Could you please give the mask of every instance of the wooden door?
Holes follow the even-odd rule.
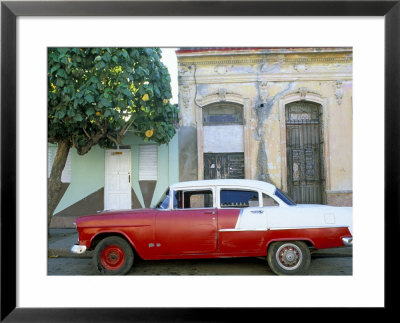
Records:
[[[294,102],[286,106],[286,145],[287,161],[288,183],[288,192],[295,202],[301,204],[323,204],[325,200],[324,187],[325,186],[323,164],[323,139],[321,121],[321,110],[320,105],[309,102]]]
[[[106,150],[105,163],[105,187],[104,206],[106,210],[119,209],[131,209],[131,149],[109,149]]]

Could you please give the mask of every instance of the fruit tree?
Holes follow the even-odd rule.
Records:
[[[170,103],[171,93],[169,72],[161,61],[161,50],[157,48],[48,48],[48,142],[57,144],[57,151],[48,181],[48,222],[49,226],[52,215],[62,196],[61,187],[61,175],[66,162],[69,150],[74,147],[79,155],[84,155],[94,146],[111,147],[120,145],[128,129],[132,130],[146,141],[150,140],[159,144],[168,143],[175,134],[174,124],[178,117],[177,107]]]

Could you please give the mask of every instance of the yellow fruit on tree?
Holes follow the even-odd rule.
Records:
[[[167,104],[169,102],[168,99],[164,99],[163,102],[165,104]]]
[[[100,116],[101,114],[98,110],[96,113],[96,116]]]
[[[151,136],[152,138],[153,133],[153,129],[149,129],[151,130],[147,130],[145,133],[146,137],[150,138]]]

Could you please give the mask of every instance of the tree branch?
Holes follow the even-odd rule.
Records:
[[[131,116],[130,120],[126,123],[119,133],[119,136],[123,137],[128,129],[129,129],[129,127],[133,124],[134,120],[133,116]]]
[[[116,139],[109,134],[107,134],[107,138],[112,141],[118,146],[120,146],[121,143],[120,143],[118,139]]]
[[[107,130],[108,122],[106,118],[105,121],[104,127],[97,121],[99,120],[94,119],[95,123],[100,130],[103,134],[106,134]]]
[[[85,128],[82,128],[86,136],[90,139],[91,138],[87,132]]]
[[[107,135],[105,134],[102,130],[98,132],[89,139],[86,145],[82,146],[80,146],[74,145],[79,155],[83,155],[85,154],[95,145],[103,138]]]

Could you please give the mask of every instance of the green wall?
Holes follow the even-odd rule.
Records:
[[[71,178],[71,182],[54,213],[55,214],[78,202],[87,196],[95,192],[104,187],[105,171],[105,151],[98,146],[94,146],[85,156],[79,156],[73,148],[71,150],[71,167],[72,171]],[[177,135],[167,144],[158,146],[158,177],[151,205],[153,208],[169,185],[179,181],[178,135]],[[143,198],[138,181],[139,145],[150,144],[154,144],[152,141],[146,142],[131,132],[127,132],[122,144],[124,146],[130,146],[131,150],[131,159],[132,167],[131,171],[132,177],[132,186],[140,203],[144,206]]]
[[[79,201],[83,198],[91,194],[104,187],[104,179],[105,173],[104,164],[105,160],[104,155],[104,150],[97,146],[94,146],[85,156],[79,156],[74,148],[71,148],[71,182],[69,186],[54,213],[56,214],[71,205]]]

